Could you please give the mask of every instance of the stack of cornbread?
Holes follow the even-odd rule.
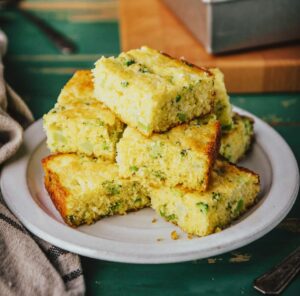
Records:
[[[122,53],[116,58],[100,58],[92,71],[88,70],[77,71],[61,92],[54,108],[44,116],[44,126],[47,136],[47,144],[53,154],[42,160],[45,176],[45,185],[56,207],[65,221],[72,226],[78,226],[85,223],[90,224],[107,215],[120,214],[150,206],[166,220],[178,225],[189,234],[203,236],[220,230],[247,210],[255,201],[259,191],[259,176],[251,171],[233,165],[249,150],[253,137],[253,119],[232,113],[231,107],[224,83],[223,74],[217,69],[204,69],[146,47]]]

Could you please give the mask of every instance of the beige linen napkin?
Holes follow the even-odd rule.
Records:
[[[24,296],[31,295],[83,295],[85,291],[84,278],[83,280],[81,265],[78,255],[67,252],[44,241],[36,237],[25,229],[12,213],[7,208],[1,196],[0,197],[0,295],[20,295]],[[6,83],[3,76],[3,67],[1,59],[6,50],[7,41],[5,35],[0,31],[0,165],[16,153],[22,142],[23,129],[33,121],[33,117],[30,111],[26,105],[22,100]]]

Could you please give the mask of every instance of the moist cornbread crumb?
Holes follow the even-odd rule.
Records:
[[[214,111],[212,111],[216,114],[217,118],[220,122],[222,127],[222,131],[227,131],[231,129],[233,124],[232,116],[233,116],[232,112],[232,108],[230,102],[229,96],[228,96],[224,81],[224,76],[222,72],[217,68],[211,68],[209,69],[214,75],[214,84],[215,96]]]
[[[228,160],[233,163],[238,162],[242,158],[243,158],[249,149],[254,138],[254,120],[251,118],[246,116],[242,116],[236,113],[235,112],[233,119],[234,124],[231,130],[227,132],[222,134],[221,141],[220,154]]]
[[[209,179],[211,169],[219,150],[220,128],[220,123],[216,120],[212,119],[207,121],[203,120],[194,121],[190,124],[185,124],[174,128],[163,134],[154,134],[148,138],[144,136],[135,129],[130,127],[125,128],[123,136],[117,146],[117,160],[120,175],[124,178],[134,178],[146,186],[150,185],[155,186],[168,186],[173,187],[180,184],[185,188],[202,191],[206,189]]]
[[[174,188],[166,187],[150,188],[151,204],[152,208],[159,214],[167,220],[179,226],[186,232],[192,235],[203,236],[213,233],[223,228],[247,210],[250,206],[254,204],[260,189],[259,180],[259,176],[252,172],[246,169],[238,167],[225,161],[217,160],[213,170],[208,190],[204,192],[194,191],[188,191],[179,186]]]
[[[116,164],[100,159],[90,158],[86,156],[73,154],[58,154],[51,155],[42,160],[42,163],[45,175],[45,186],[54,204],[66,223],[72,226],[78,226],[82,224],[90,224],[106,216],[117,214],[122,215],[129,211],[137,210],[149,206],[150,202],[147,191],[137,181],[125,180],[121,179],[118,175],[118,169]]]
[[[121,54],[117,57],[101,58],[97,61],[93,70],[95,86],[95,97],[101,101],[111,109],[124,122],[140,131],[144,135],[149,136],[154,132],[163,132],[174,126],[187,122],[196,117],[207,114],[212,111],[215,92],[213,88],[214,80],[214,75],[206,69],[198,67],[182,60],[178,60],[150,48],[144,46],[139,49],[135,49]]]
[[[44,126],[47,136],[47,144],[51,152],[58,152],[67,153],[72,152],[85,154],[90,156],[101,157],[110,160],[114,160],[116,155],[116,144],[123,132],[125,125],[106,107],[100,102],[94,98],[92,76],[91,71],[87,70],[82,70],[76,72],[63,89],[59,95],[58,102],[53,109],[46,114],[43,119]]]

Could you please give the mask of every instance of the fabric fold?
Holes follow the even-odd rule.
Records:
[[[0,294],[8,296],[13,295],[31,296],[32,295],[53,295],[57,296],[66,295],[84,295],[85,288],[79,256],[63,250],[44,241],[29,232],[7,208],[1,195],[0,198]],[[23,129],[29,126],[34,120],[33,116],[26,104],[16,92],[5,82],[4,75],[4,68],[1,62],[1,56],[0,57],[0,165],[13,156],[21,146],[23,138]],[[6,35],[0,30],[0,55],[5,53],[7,45]]]

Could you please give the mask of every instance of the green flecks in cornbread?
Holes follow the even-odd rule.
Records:
[[[150,201],[148,191],[136,181],[130,180],[125,180],[119,177],[117,165],[114,163],[100,159],[90,158],[86,156],[73,154],[56,154],[48,157],[43,160],[43,167],[45,174],[45,186],[55,205],[65,222],[72,226],[78,226],[82,224],[91,224],[105,216],[117,214],[124,214],[128,211],[138,210],[149,205]]]
[[[240,168],[225,161],[217,160],[213,170],[208,190],[203,192],[186,190],[180,186],[172,188],[166,186],[150,188],[151,202],[151,206],[155,209],[157,213],[168,221],[171,221],[179,226],[188,233],[193,235],[204,236],[218,231],[240,216],[248,208],[253,205],[260,190],[259,177],[254,173],[246,169]]]
[[[73,152],[106,159],[110,160],[114,160],[116,155],[116,144],[119,140],[123,132],[125,125],[105,106],[94,98],[93,90],[94,90],[92,79],[91,71],[87,70],[82,70],[76,72],[63,89],[59,96],[58,101],[54,108],[44,115],[43,122],[47,137],[47,144],[51,152],[55,152],[68,153]]]
[[[212,111],[214,100],[214,75],[206,69],[197,67],[181,60],[174,59],[153,49],[146,47],[141,48],[122,53],[117,58],[111,57],[107,58],[103,57],[97,61],[93,70],[95,86],[95,94],[96,98],[110,108],[124,122],[130,126],[137,129],[144,135],[149,136],[154,132],[162,132],[166,131],[172,127],[188,121],[198,116],[207,114]]]
[[[117,145],[117,160],[120,176],[127,178],[133,177],[146,186],[150,185],[157,186],[174,186],[179,185],[192,190],[206,190],[209,180],[209,176],[219,149],[220,129],[220,124],[216,119],[211,120],[200,124],[187,124],[176,127],[163,134],[154,134],[147,138],[135,129],[128,127],[126,128],[122,138]]]
[[[210,68],[209,70],[213,73],[215,78],[214,81],[215,98],[214,107],[213,113],[216,114],[217,118],[220,122],[222,127],[222,131],[227,131],[231,130],[233,123],[232,116],[233,116],[232,112],[232,108],[230,102],[229,96],[228,96],[224,81],[224,76],[222,72],[217,68]]]
[[[220,154],[228,160],[233,163],[235,163],[239,160],[246,154],[250,147],[254,137],[254,122],[251,118],[246,116],[242,116],[236,113],[235,112],[233,119],[233,125],[232,129],[228,132],[222,134],[221,141]]]

